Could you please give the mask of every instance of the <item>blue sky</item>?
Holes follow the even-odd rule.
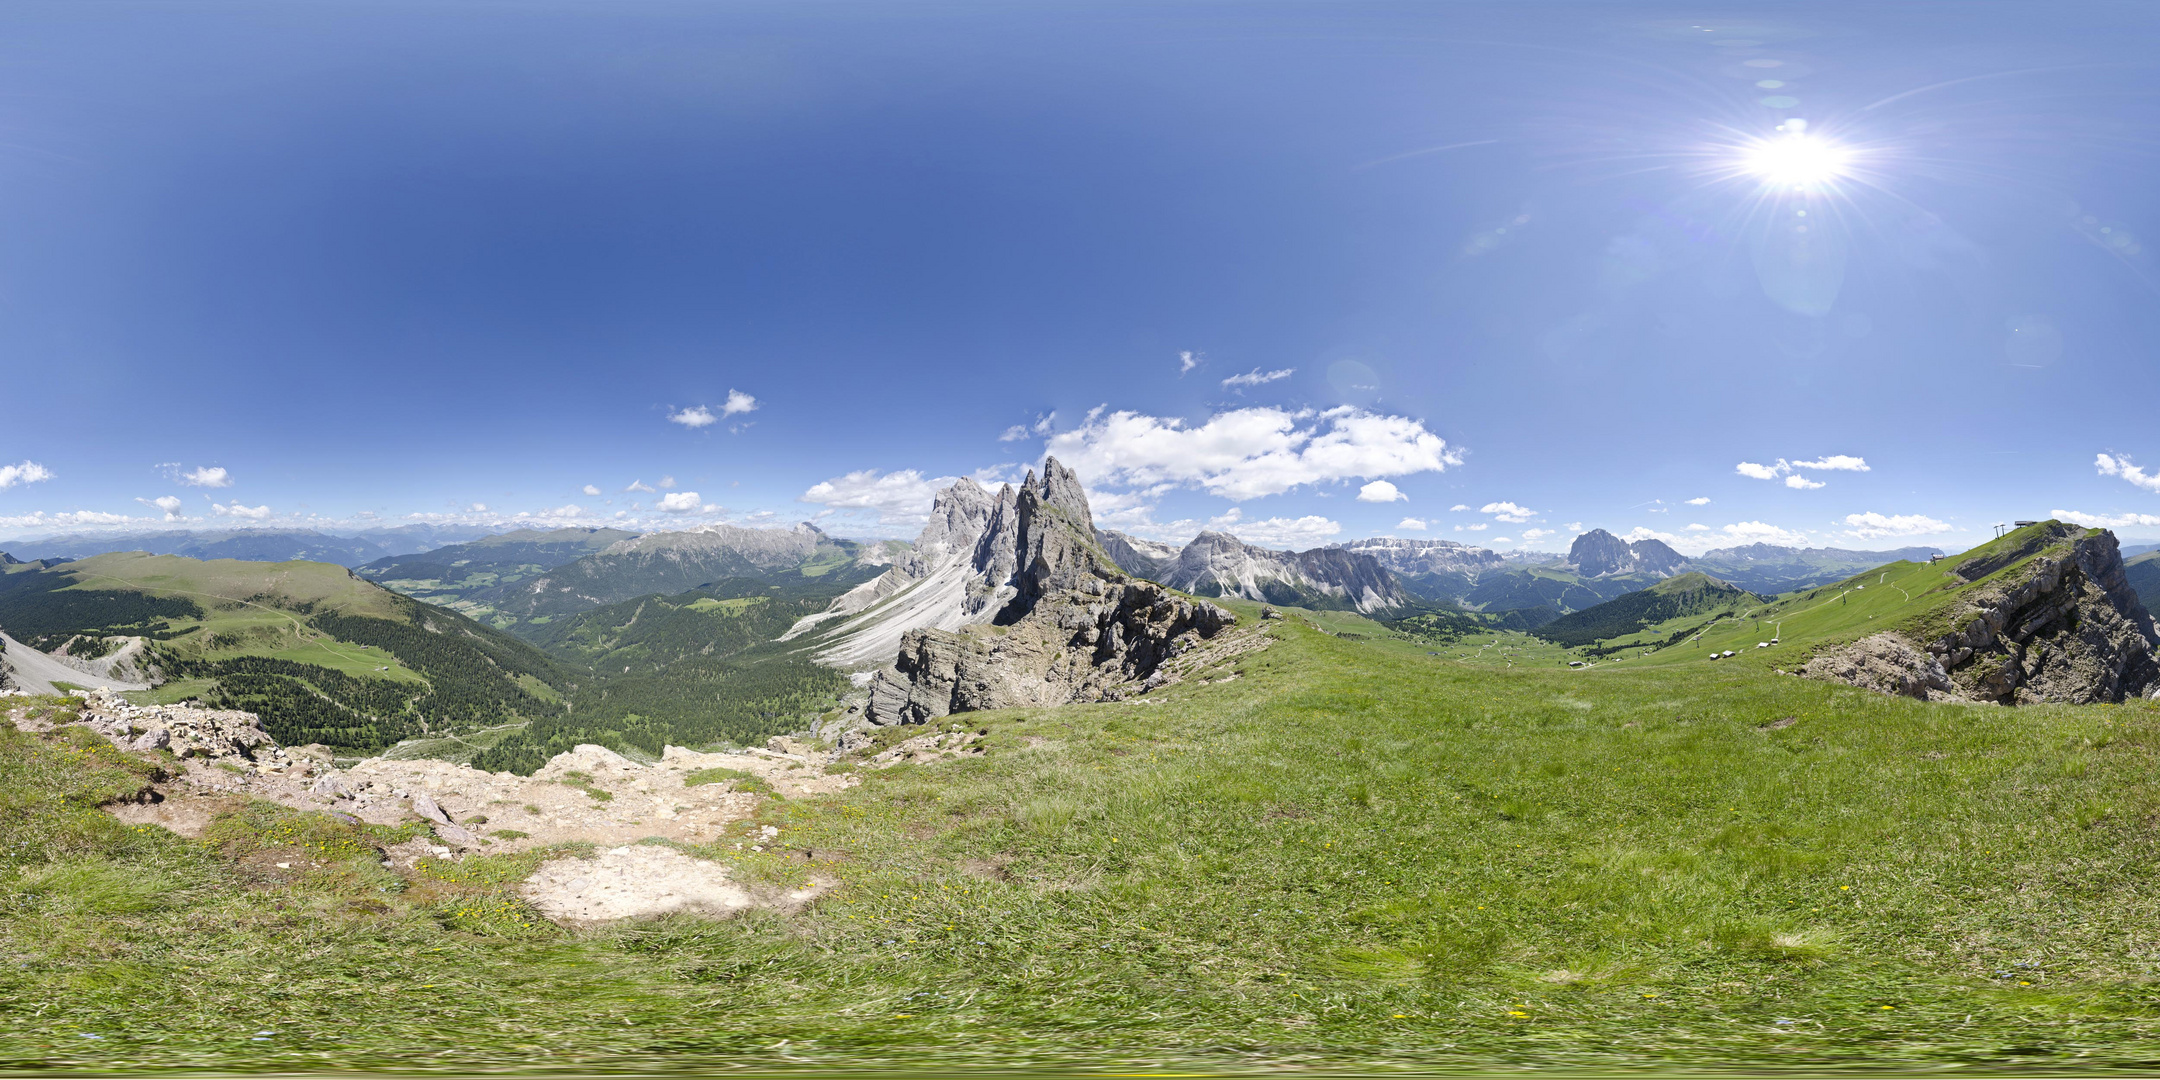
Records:
[[[666,526],[812,519],[839,535],[912,535],[933,487],[953,476],[1009,477],[1050,450],[1081,467],[1106,522],[1168,540],[1212,524],[1281,547],[1388,534],[1556,549],[1584,527],[1670,536],[1688,551],[1753,539],[1858,547],[1971,544],[1995,521],[2071,512],[2131,537],[2160,538],[2160,203],[2159,14],[2148,4],[1730,5],[1722,18],[1651,4],[993,4],[20,2],[0,13],[0,538],[100,528],[530,520]]]

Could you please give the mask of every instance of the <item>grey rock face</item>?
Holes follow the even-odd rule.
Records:
[[[1388,538],[1371,538],[1328,546],[1356,554],[1372,556],[1381,566],[1394,573],[1407,575],[1459,573],[1470,575],[1503,568],[1507,560],[1492,550],[1449,541]]]
[[[1279,552],[1256,547],[1226,533],[1203,531],[1180,552],[1175,562],[1161,571],[1164,584],[1201,595],[1234,597],[1303,606],[1332,599],[1364,613],[1394,609],[1407,603],[1398,581],[1372,556],[1338,548],[1323,548],[1300,552]]]
[[[180,758],[194,757],[207,760],[252,761],[266,751],[276,751],[277,745],[261,727],[256,714],[241,711],[200,709],[182,706],[137,706],[102,690],[92,690],[88,696],[78,721],[120,748],[130,750],[168,749]]]
[[[1809,661],[1802,673],[1807,677],[1842,682],[1883,693],[1922,699],[1955,697],[1955,689],[1941,661],[1895,634],[1881,633],[1838,649],[1824,651]]]
[[[1599,577],[1622,573],[1646,573],[1669,577],[1685,566],[1689,560],[1661,541],[1649,539],[1629,543],[1602,529],[1594,529],[1577,537],[1570,549],[1568,560],[1584,576]]]
[[[1806,674],[1884,690],[1893,667],[1904,672],[1899,693],[2006,704],[2122,702],[2160,690],[2160,638],[2151,615],[2128,584],[2116,537],[2106,531],[2087,537],[2084,530],[2065,525],[2039,532],[2023,546],[1962,562],[1953,573],[1974,582],[2030,558],[2004,580],[1984,585],[1966,595],[1952,615],[1953,628],[1923,646],[1882,634],[1852,646],[1852,650],[1889,637],[1898,647],[1870,646],[1866,659],[1828,655],[1810,663]]]
[[[1020,488],[1002,491],[975,545],[969,594],[1001,600],[988,621],[951,628],[919,625],[902,633],[895,665],[876,673],[865,716],[874,724],[921,723],[957,712],[1023,705],[1054,705],[1113,697],[1144,683],[1162,661],[1233,624],[1236,617],[1216,606],[1180,597],[1159,586],[1132,579],[1100,548],[1078,477],[1051,458],[1039,478],[1031,472]]]
[[[1160,579],[1168,567],[1173,566],[1181,550],[1177,547],[1131,536],[1115,530],[1098,530],[1096,536],[1097,542],[1119,567],[1128,573],[1152,579]]]

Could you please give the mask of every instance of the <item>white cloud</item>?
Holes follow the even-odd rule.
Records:
[[[1400,521],[1396,527],[1398,530],[1413,531],[1423,531],[1429,528],[1428,522],[1422,519],[1406,517]]]
[[[884,473],[869,468],[815,484],[800,495],[798,501],[839,509],[875,511],[880,525],[920,526],[925,523],[937,492],[955,482],[955,477],[924,478],[919,471],[910,469]]]
[[[1200,355],[1190,350],[1179,351],[1180,368],[1179,373],[1181,377],[1199,365],[1200,361]]]
[[[1457,503],[1449,508],[1451,512],[1463,512],[1472,509],[1466,504]]]
[[[1494,537],[1489,543],[1496,545],[1514,543],[1513,538],[1507,537]]]
[[[208,488],[225,488],[233,485],[234,479],[224,467],[206,466],[189,471],[175,474],[177,481],[188,486]]]
[[[1453,526],[1455,531],[1481,532],[1490,528],[1490,525],[1486,523],[1474,523],[1476,524],[1460,525]]]
[[[1698,523],[1692,523],[1686,526],[1686,531],[1709,531],[1709,526]]]
[[[1278,517],[1249,522],[1239,522],[1226,525],[1223,529],[1250,543],[1268,547],[1295,549],[1317,547],[1342,532],[1342,526],[1337,522],[1314,514],[1297,518]]]
[[[1833,455],[1814,461],[1795,461],[1790,463],[1793,468],[1804,468],[1825,471],[1845,471],[1864,472],[1872,471],[1863,458],[1846,455]]]
[[[1804,534],[1774,526],[1758,521],[1750,521],[1730,524],[1722,527],[1723,539],[1735,544],[1765,543],[1783,546],[1802,547],[1809,546],[1809,540]]]
[[[1581,533],[1583,527],[1581,522],[1571,522],[1564,526],[1565,530],[1570,533]]]
[[[634,480],[622,490],[626,492],[633,492],[656,493],[656,488],[645,484],[640,480]]]
[[[1712,500],[1708,497],[1698,497],[1692,499],[1686,500],[1686,505],[1697,506],[1708,505]]]
[[[475,502],[469,505],[469,512],[480,513],[486,513],[489,509],[485,503]]]
[[[752,395],[730,388],[721,411],[721,416],[731,416],[755,411],[759,406],[757,400]]]
[[[1872,471],[1863,458],[1846,455],[1832,455],[1815,461],[1790,461],[1781,458],[1769,465],[1742,461],[1734,469],[1740,475],[1757,480],[1773,480],[1783,476],[1787,488],[1806,490],[1821,488],[1824,484],[1805,477],[1791,475],[1797,467],[1830,471],[1850,471],[1861,472]],[[1698,502],[1691,500],[1691,505],[1706,505],[1709,499],[1705,498]]]
[[[1480,507],[1478,512],[1494,515],[1497,521],[1515,524],[1526,523],[1538,512],[1511,502],[1493,502]]]
[[[1290,377],[1296,369],[1281,369],[1263,372],[1256,368],[1252,372],[1232,376],[1222,380],[1221,385],[1225,388],[1242,388],[1262,385]]]
[[[0,516],[0,528],[19,528],[28,529],[83,526],[116,525],[130,524],[139,520],[126,515],[92,511],[73,511],[47,515],[42,512],[34,512],[28,515]]]
[[[1848,514],[1844,519],[1849,527],[1845,534],[1861,539],[1935,535],[1952,531],[1952,527],[1944,522],[1921,515],[1884,515],[1873,512]]]
[[[670,493],[661,497],[656,508],[665,513],[676,514],[694,513],[704,509],[699,493],[686,491]]]
[[[1618,537],[1629,544],[1645,540],[1656,540],[1674,546],[1688,542],[1683,537],[1657,531],[1644,527],[1637,527]]]
[[[1554,530],[1532,528],[1523,531],[1522,539],[1527,542],[1532,542],[1546,536],[1554,535]]]
[[[2160,526],[2160,515],[2134,513],[2118,515],[2093,514],[2074,510],[2055,509],[2050,511],[2050,517],[2091,527],[2105,528],[2148,527]]]
[[[1188,427],[1182,419],[1153,417],[1130,411],[1092,411],[1082,426],[1050,437],[1047,449],[1093,485],[1138,487],[1191,486],[1237,501],[1284,492],[1303,485],[1439,471],[1461,463],[1461,454],[1415,420],[1340,407],[1316,414],[1257,406],[1220,413],[1198,427]]]
[[[1398,501],[1407,501],[1409,497],[1387,480],[1377,480],[1362,486],[1357,497],[1357,501],[1383,503]]]
[[[2116,477],[2144,490],[2160,493],[2160,473],[2149,473],[2126,457],[2102,453],[2096,456],[2095,465],[2097,472],[2103,476]],[[0,482],[0,487],[7,486]]]
[[[18,464],[8,465],[0,465],[0,491],[21,484],[37,483],[52,479],[54,475],[49,469],[35,462],[25,460]]]
[[[215,504],[211,507],[216,516],[226,516],[258,521],[267,519],[272,516],[272,509],[266,505],[250,507],[236,503],[231,505]]]
[[[1010,442],[1022,440],[1031,435],[1045,435],[1050,432],[1057,414],[1053,411],[1039,415],[1033,425],[1017,424],[1009,427],[997,438],[1002,442]]]
[[[677,486],[677,482],[675,478],[670,475],[661,478],[657,485],[660,490],[672,490]]]
[[[705,406],[701,405],[682,409],[667,416],[669,421],[691,429],[696,429],[716,423],[720,417]]]
[[[595,485],[588,484],[583,486],[582,493],[588,496],[598,496],[602,494],[601,489]]]
[[[178,496],[164,495],[154,499],[136,498],[136,502],[159,509],[163,514],[165,521],[174,521],[182,518],[179,512],[184,503]]]
[[[586,509],[576,504],[567,504],[561,507],[547,509],[535,512],[521,512],[516,516],[521,519],[530,518],[555,519],[583,517],[586,513]]]

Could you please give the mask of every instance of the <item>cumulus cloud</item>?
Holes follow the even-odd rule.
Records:
[[[644,484],[641,480],[634,480],[622,490],[626,492],[656,493],[656,489],[649,485]]]
[[[225,488],[233,485],[234,479],[225,467],[204,466],[182,472],[176,466],[171,474],[176,481],[188,486],[206,488]]]
[[[588,496],[598,496],[602,494],[601,490],[597,485],[588,484],[583,486],[582,493]]]
[[[1845,471],[1864,472],[1872,471],[1863,458],[1846,455],[1832,455],[1821,459],[1810,461],[1803,460],[1790,462],[1792,468],[1803,468],[1824,471]]]
[[[721,411],[721,416],[731,416],[755,411],[759,406],[757,400],[754,396],[731,388],[728,392],[727,397]]]
[[[2147,527],[2160,527],[2160,515],[2134,513],[2115,515],[2095,514],[2073,510],[2056,509],[2050,511],[2050,516],[2056,519],[2073,522],[2090,527],[2108,528]]]
[[[1827,471],[1844,471],[1863,472],[1872,471],[1863,458],[1847,455],[1832,455],[1817,460],[1809,461],[1790,461],[1781,458],[1769,465],[1744,461],[1737,464],[1734,471],[1741,476],[1761,480],[1775,480],[1783,476],[1785,487],[1802,490],[1811,490],[1825,487],[1823,483],[1802,476],[1794,475],[1794,469],[1803,468]],[[1706,505],[1709,500],[1705,498],[1697,502],[1691,500],[1691,505]]]
[[[1497,521],[1515,524],[1528,522],[1538,512],[1511,502],[1491,502],[1479,508],[1479,512],[1493,515]]]
[[[180,510],[184,503],[179,497],[171,495],[166,495],[151,499],[136,498],[136,502],[155,507],[162,512],[166,521],[174,521],[180,518]]]
[[[1221,385],[1227,389],[1240,389],[1262,385],[1287,378],[1293,374],[1296,369],[1281,369],[1263,372],[1256,368],[1252,372],[1232,376],[1222,380]]]
[[[1081,426],[1049,438],[1047,449],[1093,485],[1144,488],[1190,486],[1238,501],[1285,492],[1303,485],[1439,471],[1461,463],[1461,454],[1419,422],[1405,417],[1381,415],[1346,406],[1318,413],[1261,406],[1224,412],[1193,428],[1179,418],[1161,418],[1130,411],[1092,411]]]
[[[1724,538],[1734,544],[1765,543],[1782,546],[1801,547],[1810,546],[1810,542],[1805,534],[1757,521],[1749,521],[1730,524],[1722,527]]]
[[[1697,506],[1708,505],[1712,500],[1708,497],[1698,497],[1692,499],[1686,500],[1686,505]]]
[[[60,527],[125,525],[139,520],[125,515],[94,511],[73,511],[47,515],[40,511],[25,515],[0,516],[0,528],[22,528],[26,529]]]
[[[1479,523],[1453,526],[1455,531],[1479,532],[1485,531],[1491,527],[1488,523]]]
[[[251,507],[236,503],[231,505],[213,503],[212,509],[215,515],[258,521],[267,519],[272,516],[272,509],[266,505]]]
[[[957,477],[926,478],[917,470],[911,469],[882,473],[873,468],[853,472],[815,484],[798,497],[798,501],[837,509],[874,511],[880,525],[919,526],[925,523],[937,492],[955,482]]]
[[[1466,504],[1457,503],[1449,508],[1451,512],[1463,512],[1472,509]]]
[[[1199,365],[1200,361],[1200,354],[1190,350],[1185,350],[1178,353],[1180,364],[1179,373],[1181,377]]]
[[[1947,523],[1922,515],[1885,515],[1873,512],[1848,514],[1844,519],[1848,527],[1845,534],[1862,539],[1934,535],[1950,532],[1952,528]]]
[[[1357,501],[1383,503],[1398,501],[1407,501],[1409,497],[1387,480],[1377,480],[1362,486],[1357,497]]]
[[[551,519],[576,518],[584,516],[587,512],[584,508],[576,504],[567,504],[560,507],[542,510],[537,512],[521,512],[515,516],[520,519],[531,518]]]
[[[1057,414],[1053,411],[1039,415],[1033,424],[1017,424],[1007,428],[998,438],[1002,442],[1018,441],[1033,435],[1039,436],[1048,434],[1054,423]]]
[[[657,508],[662,512],[672,514],[693,513],[705,509],[697,492],[685,491],[666,494],[658,501]]]
[[[669,421],[691,429],[701,428],[718,422],[719,416],[703,405],[683,409],[666,416]]]
[[[1554,535],[1554,530],[1532,528],[1523,531],[1522,539],[1527,542],[1533,542],[1546,536]]]
[[[1422,519],[1407,517],[1400,521],[1396,527],[1398,530],[1411,531],[1423,531],[1429,528],[1428,522]]]
[[[0,465],[0,491],[21,484],[42,482],[52,479],[54,475],[47,467],[32,461],[24,460],[18,464]]]
[[[1296,518],[1277,517],[1248,522],[1238,522],[1226,525],[1224,530],[1250,543],[1268,547],[1295,549],[1318,547],[1342,532],[1342,526],[1337,522],[1318,515],[1309,515]]]
[[[1698,523],[1691,523],[1685,527],[1689,531],[1709,531],[1709,526]]]
[[[1674,546],[1688,542],[1686,538],[1650,529],[1646,527],[1637,527],[1618,537],[1622,540],[1631,543],[1647,540],[1655,540]]]
[[[2103,453],[2096,456],[2095,467],[2099,475],[2119,478],[2144,490],[2160,493],[2160,473],[2149,473],[2141,467],[2134,465],[2128,457]],[[7,486],[0,482],[0,487]]]

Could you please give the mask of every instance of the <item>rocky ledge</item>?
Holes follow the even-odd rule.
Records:
[[[2116,702],[2160,693],[2160,631],[2130,585],[2114,534],[2051,522],[2015,547],[1966,560],[1950,572],[1969,583],[2025,561],[2002,580],[1985,583],[1965,594],[1951,614],[1951,629],[1922,644],[1888,632],[1816,656],[1803,674],[1918,698],[2018,704]]]

